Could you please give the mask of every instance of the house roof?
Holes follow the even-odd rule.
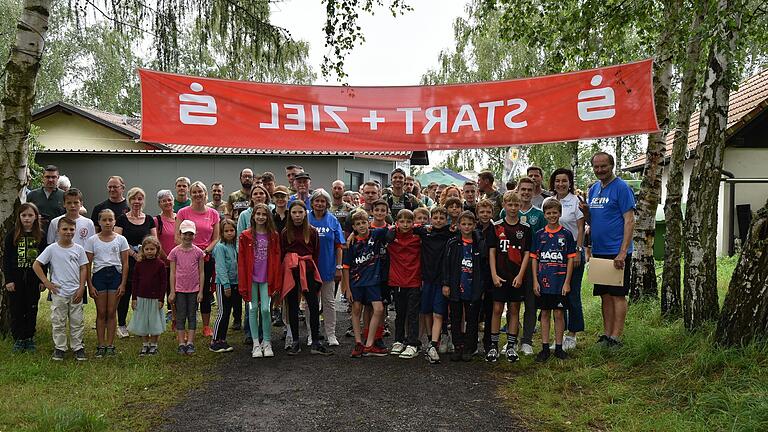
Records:
[[[726,135],[726,139],[732,136],[740,130],[768,107],[768,68],[740,83],[738,90],[730,93]],[[692,114],[690,119],[687,144],[689,152],[695,150],[698,144],[698,133],[700,110]],[[625,169],[629,171],[640,171],[645,164],[645,154],[630,163]],[[674,135],[674,131],[667,134],[665,159],[671,158]]]
[[[353,157],[382,160],[401,161],[410,158],[412,152],[404,151],[360,152],[346,151],[315,151],[293,150],[270,150],[250,148],[241,148],[152,143],[142,142],[146,145],[144,149],[112,149],[108,151],[91,149],[55,148],[48,147],[40,151],[44,153],[82,153],[99,154],[122,153],[145,154],[159,154],[200,155],[204,154],[219,155],[259,155],[282,156],[322,156]],[[80,107],[60,101],[48,105],[33,112],[33,122],[40,119],[59,112],[64,112],[81,116],[123,134],[129,139],[138,141],[141,133],[141,119],[89,108]]]

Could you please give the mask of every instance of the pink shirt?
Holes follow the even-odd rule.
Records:
[[[161,246],[166,255],[168,254],[176,247],[174,231],[175,229],[175,219],[171,219],[169,220],[161,216],[162,226],[162,230],[158,229],[158,235]]]
[[[219,212],[207,206],[204,212],[198,214],[191,206],[180,209],[177,213],[177,221],[190,220],[194,222],[196,227],[196,232],[193,244],[202,249],[206,249],[211,242],[215,225],[219,223]]]
[[[168,256],[168,260],[176,263],[175,284],[175,292],[189,293],[198,292],[200,288],[199,266],[202,265],[202,260],[205,255],[201,249],[193,245],[191,249],[184,249],[180,246],[175,247]]]

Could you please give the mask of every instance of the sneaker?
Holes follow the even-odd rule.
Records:
[[[400,342],[395,342],[392,346],[390,352],[391,355],[395,355],[400,356],[398,355],[402,354],[405,349],[406,348],[404,344]]]
[[[505,354],[507,358],[508,362],[512,363],[518,361],[519,357],[514,347],[515,346],[509,346],[506,351]]]
[[[391,335],[391,331],[388,322],[385,322],[383,332],[383,337],[390,337]]]
[[[563,349],[557,350],[557,348],[554,352],[554,356],[559,359],[564,360],[568,358],[568,354]]]
[[[607,347],[617,349],[623,347],[623,343],[618,339],[614,337],[609,337],[607,341]]]
[[[536,355],[535,361],[540,363],[545,362],[550,358],[551,352],[550,350],[541,350],[537,356]]]
[[[35,342],[33,338],[30,338],[26,340],[25,349],[28,352],[36,352],[36,346]]]
[[[105,348],[105,355],[110,356],[115,356],[116,354],[116,349],[114,345],[110,345],[106,347]]]
[[[311,335],[307,336],[307,346],[310,346],[310,348],[313,344],[313,340]]]
[[[334,352],[324,345],[319,343],[316,344],[311,346],[310,353],[310,354],[314,355],[318,355],[329,356],[334,354]]]
[[[331,335],[327,337],[328,345],[332,347],[335,346],[339,346],[340,344],[336,336],[332,334],[333,335]]]
[[[300,343],[296,342],[291,344],[289,348],[287,350],[287,354],[290,355],[298,355],[301,351]]]
[[[363,343],[355,343],[355,345],[350,355],[351,358],[361,358],[363,355],[364,349],[365,347],[361,344]]]
[[[211,327],[209,326],[204,326],[203,331],[203,333],[202,331],[204,337],[212,337],[213,335],[213,331]]]
[[[87,359],[84,347],[74,352],[74,358],[78,361],[86,361]]]
[[[128,331],[126,326],[118,326],[116,332],[119,338],[128,338],[130,335]]]
[[[576,337],[574,336],[567,336],[567,334],[564,338],[563,343],[563,350],[567,351],[572,350],[576,348]]]
[[[196,352],[194,344],[190,343],[186,345],[186,354],[188,355],[192,355]]]
[[[533,348],[530,344],[526,343],[523,343],[521,346],[520,350],[525,356],[533,355]]]
[[[104,346],[98,346],[96,350],[95,357],[98,358],[103,358],[106,353],[106,347]]]
[[[14,342],[12,352],[16,353],[20,353],[24,351],[25,349],[25,341],[20,339],[15,341]]]
[[[292,339],[291,337],[286,335],[284,347],[285,350],[287,351],[292,347],[293,343]]]
[[[389,351],[383,340],[384,339],[375,339],[373,345],[383,349]]]
[[[177,353],[181,355],[186,355],[187,350],[187,346],[185,345],[179,345],[177,349]]]
[[[264,342],[261,347],[263,352],[263,357],[267,358],[272,357],[274,357],[274,353],[270,342]]]
[[[402,352],[398,357],[402,359],[410,359],[414,358],[418,355],[419,351],[419,348],[412,345],[409,345],[405,347],[405,348]]]
[[[150,345],[149,350],[147,354],[151,356],[157,355],[159,353],[158,348],[156,345]]]
[[[345,335],[345,337],[354,337],[354,331],[352,327],[351,326],[346,330]]]
[[[230,345],[223,341],[213,341],[209,346],[209,350],[216,353],[222,353],[232,351],[232,347]]]
[[[438,364],[440,361],[440,357],[438,351],[434,346],[430,346],[426,352],[426,357],[430,364]]]
[[[439,354],[446,354],[448,351],[448,340],[447,335],[444,334],[440,336],[439,342],[439,346],[438,350]]]
[[[498,360],[499,354],[498,350],[494,348],[490,348],[487,353],[485,357],[486,362],[490,362],[494,363]]]
[[[607,346],[609,338],[607,335],[603,334],[601,335],[600,335],[596,343],[598,345],[602,345]]]
[[[365,356],[372,356],[383,357],[388,355],[389,351],[384,347],[380,347],[374,344],[374,345],[364,347],[363,354]]]
[[[140,356],[144,356],[148,354],[149,350],[149,346],[147,345],[142,345],[142,347],[139,354]]]
[[[64,360],[65,352],[65,351],[57,349],[55,349],[52,355],[52,360],[56,361],[60,361]]]
[[[262,358],[263,356],[263,351],[261,346],[259,342],[254,341],[252,351],[252,358]]]

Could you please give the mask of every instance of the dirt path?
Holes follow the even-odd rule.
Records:
[[[244,431],[257,430],[280,431],[315,430],[411,430],[456,431],[525,430],[496,395],[497,384],[492,375],[492,366],[479,359],[466,363],[448,361],[447,354],[440,365],[429,365],[422,355],[415,359],[405,360],[394,357],[353,359],[348,356],[354,339],[340,336],[341,346],[335,348],[336,355],[328,357],[311,356],[305,347],[297,357],[285,355],[281,336],[277,336],[275,346],[276,357],[269,359],[252,359],[248,348],[238,343],[234,352],[220,355],[227,357],[217,368],[218,379],[195,391],[167,413],[166,431]],[[340,321],[336,332],[342,336],[349,321]],[[241,332],[232,332],[231,342],[240,342]]]

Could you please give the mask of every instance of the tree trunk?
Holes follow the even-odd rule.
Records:
[[[663,316],[673,319],[680,318],[682,313],[681,296],[681,279],[682,231],[683,214],[681,207],[685,158],[687,151],[690,120],[694,105],[694,96],[701,54],[702,35],[699,30],[704,17],[702,13],[697,13],[694,18],[692,28],[694,32],[689,39],[682,68],[682,79],[679,105],[671,158],[668,167],[667,193],[664,210],[666,219],[665,254],[662,285],[661,290],[661,312]]]
[[[742,250],[740,258],[731,280],[716,331],[716,339],[719,344],[730,346],[745,345],[754,340],[764,338],[768,335],[768,201],[765,206],[757,212],[757,216],[752,222],[747,240]]]
[[[701,112],[699,120],[698,146],[696,152],[697,159],[689,182],[697,187],[689,187],[685,219],[684,278],[684,321],[687,329],[694,330],[700,327],[704,322],[717,319],[718,309],[716,250],[718,195],[725,147],[725,133],[727,126],[728,103],[734,68],[732,63],[741,22],[741,9],[729,0],[719,0],[717,14],[719,18],[710,49],[701,100]]]
[[[622,146],[623,138],[625,138],[621,136],[617,136],[614,148],[615,148],[615,156],[616,166],[619,167],[623,166],[623,150]]]
[[[660,36],[657,55],[654,61],[654,75],[653,79],[656,116],[661,131],[649,136],[642,181],[636,205],[636,220],[633,234],[634,250],[632,257],[632,282],[630,286],[630,299],[637,300],[644,298],[656,298],[658,294],[654,255],[654,245],[656,222],[656,213],[661,195],[662,163],[666,150],[665,137],[669,122],[669,100],[672,71],[672,63],[674,44],[674,34],[678,24],[676,17],[681,7],[680,0],[665,2],[667,21]]]
[[[35,83],[39,68],[44,46],[44,38],[48,28],[48,20],[51,1],[25,0],[22,13],[17,25],[16,39],[10,50],[10,55],[5,67],[6,79],[0,114],[0,136],[4,150],[0,155],[0,236],[4,237],[13,224],[15,211],[19,204],[19,194],[27,180],[28,139],[35,96]],[[0,285],[0,333],[7,334],[10,324],[4,276]]]

